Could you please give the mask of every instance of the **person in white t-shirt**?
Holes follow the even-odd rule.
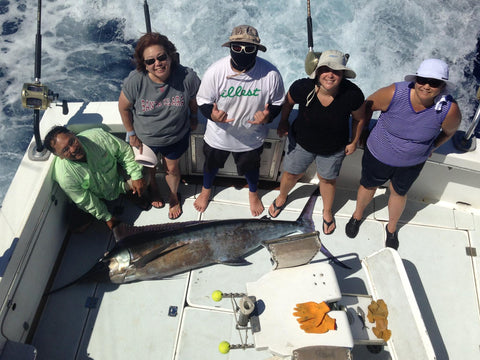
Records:
[[[228,42],[221,46],[230,47],[230,55],[219,60],[210,66],[204,74],[197,96],[197,102],[201,112],[208,119],[204,140],[204,150],[205,160],[203,172],[203,188],[193,205],[200,212],[204,212],[209,203],[213,182],[218,171],[223,165],[231,153],[234,158],[238,174],[246,178],[249,188],[249,202],[252,216],[258,216],[264,211],[264,207],[258,195],[257,189],[259,177],[260,161],[264,141],[268,132],[267,124],[279,114],[285,93],[282,77],[276,67],[269,62],[257,56],[258,50],[265,52],[267,47],[261,45],[257,30],[250,25],[241,25],[234,28]]]

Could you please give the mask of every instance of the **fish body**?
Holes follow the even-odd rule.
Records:
[[[267,219],[238,219],[179,224],[176,230],[159,230],[158,226],[147,226],[134,229],[136,233],[124,238],[101,260],[109,266],[109,275],[112,282],[117,283],[122,283],[166,277],[197,268],[217,263],[232,265],[247,265],[244,256],[261,246],[264,241],[286,236],[298,232],[310,232],[311,226],[301,220],[293,221],[274,221]],[[124,227],[116,231],[117,237],[122,232],[132,230]]]
[[[79,278],[49,293],[53,293],[80,281],[88,281],[109,282],[119,284],[167,277],[198,268],[218,263],[233,265],[244,265],[249,263],[243,258],[264,243],[262,242],[298,233],[310,233],[315,231],[312,215],[316,200],[319,195],[318,188],[307,202],[297,221],[286,221],[272,220],[266,217],[259,219],[239,219],[183,222],[137,227],[124,224],[119,225],[113,229],[116,245],[101,258],[92,268]],[[342,267],[348,267],[338,260],[322,245],[320,251]]]

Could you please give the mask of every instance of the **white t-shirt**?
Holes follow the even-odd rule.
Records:
[[[208,68],[203,77],[197,95],[198,106],[217,103],[218,109],[227,112],[227,119],[235,119],[231,123],[220,123],[208,120],[204,139],[207,144],[214,148],[235,152],[249,151],[260,147],[263,143],[269,128],[265,125],[253,125],[247,122],[254,120],[254,114],[258,111],[263,111],[266,104],[282,106],[285,93],[282,77],[276,67],[264,59],[257,57],[254,67],[245,73],[239,74],[233,71],[230,64],[230,55],[217,61]]]

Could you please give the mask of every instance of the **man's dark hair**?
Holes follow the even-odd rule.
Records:
[[[59,134],[70,134],[72,133],[69,129],[64,126],[55,126],[49,131],[45,137],[44,141],[44,145],[46,149],[50,151],[51,153],[55,154],[55,151],[54,146],[56,142],[56,136]]]

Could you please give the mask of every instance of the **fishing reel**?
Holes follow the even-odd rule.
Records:
[[[35,83],[24,83],[21,95],[23,108],[24,107],[28,109],[39,110],[45,110],[50,107],[50,103],[58,101],[59,94],[55,93],[51,90],[49,90],[47,86],[40,83],[39,81]],[[56,106],[62,106],[62,112],[64,115],[68,114],[68,105],[66,100],[62,100],[62,104]]]
[[[25,83],[23,86],[21,95],[22,99],[22,103],[23,107],[30,109],[37,110],[46,110],[50,106],[51,102],[56,101],[59,95],[48,89],[48,87],[40,83]]]

